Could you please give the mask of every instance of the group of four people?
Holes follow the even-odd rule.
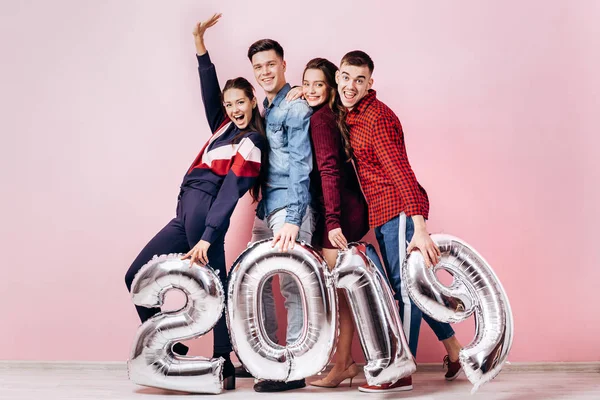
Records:
[[[459,375],[458,351],[462,348],[450,326],[427,317],[413,304],[401,282],[401,264],[408,252],[418,248],[429,266],[436,264],[440,253],[426,229],[429,206],[427,194],[417,181],[408,160],[400,121],[391,109],[378,100],[372,86],[373,60],[363,51],[351,51],[342,58],[339,69],[331,62],[322,58],[310,59],[303,73],[301,95],[286,82],[284,52],[280,44],[270,39],[259,40],[250,46],[248,54],[256,80],[265,93],[264,116],[260,115],[253,87],[244,77],[228,80],[221,92],[215,69],[204,43],[205,31],[219,21],[221,14],[216,14],[193,28],[204,108],[212,134],[184,176],[179,195],[176,215],[143,249],[128,270],[125,280],[129,291],[136,273],[156,254],[184,253],[191,263],[208,264],[218,272],[223,285],[227,287],[224,240],[235,205],[248,191],[258,204],[252,234],[252,242],[273,237],[272,244],[282,251],[292,249],[296,240],[312,243],[321,250],[330,269],[335,266],[338,250],[346,248],[348,243],[360,240],[373,227],[385,265],[374,255],[373,260],[387,277],[398,302],[404,329],[412,354],[416,355],[421,318],[425,319],[446,348],[446,379],[451,380]],[[322,387],[334,387],[360,373],[351,355],[354,324],[344,295],[339,295],[340,330],[335,365],[326,377],[310,384]],[[291,344],[300,337],[303,327],[302,297],[292,276],[281,274],[279,280],[287,314],[286,343]],[[225,387],[234,388],[236,371],[230,359],[232,349],[224,314],[214,328],[214,357],[224,357],[223,377],[230,383]],[[263,310],[266,334],[277,344],[277,319],[271,281],[263,289]],[[274,392],[305,387],[305,379],[287,382],[262,380],[253,386],[257,392]],[[411,376],[380,386],[361,385],[358,389],[365,392],[412,390]],[[142,323],[161,310],[136,306]],[[184,356],[189,348],[176,342],[173,351]]]

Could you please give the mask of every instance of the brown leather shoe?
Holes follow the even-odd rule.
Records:
[[[448,355],[446,355],[443,360],[443,367],[448,369],[447,370],[445,375],[445,379],[448,381],[452,381],[454,380],[460,375],[462,371],[462,367],[459,361],[452,361],[450,360]]]

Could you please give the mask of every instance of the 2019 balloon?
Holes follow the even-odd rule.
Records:
[[[368,384],[375,385],[393,382],[414,372],[416,366],[405,337],[395,301],[385,278],[367,257],[364,243],[350,244],[348,249],[339,253],[336,267],[330,273],[320,254],[304,243],[296,244],[293,250],[283,253],[271,247],[269,239],[251,244],[238,258],[231,269],[228,290],[227,320],[234,349],[245,366],[256,378],[286,381],[301,379],[317,373],[326,367],[335,349],[337,332],[337,289],[345,290],[356,324],[367,363],[364,369]],[[166,290],[177,288],[186,294],[187,304],[178,311],[159,314],[142,324],[137,333],[128,366],[131,380],[142,385],[199,393],[220,393],[222,389],[222,359],[177,356],[171,349],[174,342],[202,336],[215,325],[224,307],[224,293],[218,277],[211,268],[189,265],[189,261],[179,260],[180,255],[165,255],[153,259],[138,272],[132,284],[132,297],[135,304],[150,307],[161,306]],[[460,352],[460,362],[475,390],[498,374],[511,347],[513,335],[513,321],[508,299],[497,277],[482,257],[466,243],[449,235],[431,235],[442,251],[441,261],[433,268],[426,268],[419,252],[412,252],[402,267],[403,279],[415,304],[433,318],[445,322],[459,322],[474,314],[476,323],[475,339]],[[268,279],[276,274],[290,274],[300,289],[304,313],[303,332],[297,341],[286,346],[274,343],[268,338],[264,326],[262,307],[262,290]],[[442,268],[454,276],[454,282],[448,288],[438,281],[434,272]]]

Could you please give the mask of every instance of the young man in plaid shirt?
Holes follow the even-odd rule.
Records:
[[[448,367],[445,379],[453,381],[460,373],[458,356],[461,346],[449,324],[439,322],[423,314],[410,299],[401,279],[401,266],[406,255],[413,250],[419,250],[430,268],[438,262],[439,250],[428,234],[425,221],[428,217],[429,203],[427,193],[417,180],[407,157],[401,124],[394,112],[376,98],[376,92],[371,89],[374,64],[370,57],[362,51],[352,51],[343,57],[336,78],[341,99],[348,112],[346,119],[349,129],[349,138],[361,183],[369,208],[369,223],[375,230],[385,266],[385,272],[378,266],[388,278],[399,304],[404,331],[412,353],[415,357],[421,320],[423,317],[444,345],[448,353],[444,360]],[[379,392],[412,390],[412,380],[410,376],[393,383],[380,386],[363,385],[358,389],[364,392]],[[377,256],[374,263],[379,264]]]

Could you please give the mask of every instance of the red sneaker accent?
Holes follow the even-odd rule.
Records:
[[[445,379],[448,381],[452,381],[458,377],[461,373],[462,371],[462,367],[459,361],[454,361],[456,362],[450,361],[450,360],[448,355],[446,355],[443,360],[443,367],[447,368],[447,371],[445,375]]]
[[[412,382],[412,377],[408,376],[399,380],[392,384],[384,384],[380,386],[373,386],[366,384],[359,386],[359,391],[369,393],[380,393],[389,392],[408,391],[413,389]]]

